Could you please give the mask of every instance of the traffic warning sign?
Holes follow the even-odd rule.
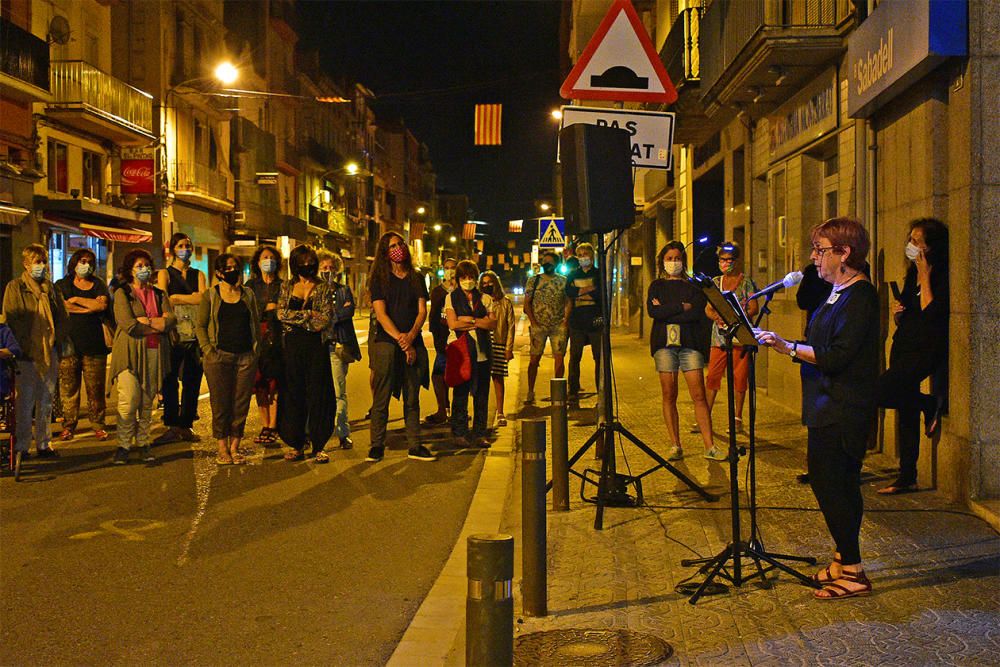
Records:
[[[561,248],[565,246],[565,222],[564,218],[549,217],[549,218],[539,218],[539,240],[538,244],[539,248]]]

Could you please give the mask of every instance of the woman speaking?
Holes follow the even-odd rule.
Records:
[[[787,341],[772,331],[754,330],[759,342],[802,363],[803,423],[808,429],[808,462],[809,480],[836,546],[833,562],[813,578],[823,587],[814,594],[820,600],[833,600],[870,594],[872,586],[864,572],[859,543],[863,506],[860,484],[861,467],[876,410],[875,389],[878,377],[879,343],[878,299],[875,288],[864,274],[865,259],[870,247],[869,234],[859,222],[846,218],[833,218],[813,228],[811,259],[821,278],[833,285],[830,297],[814,312],[806,341]]]

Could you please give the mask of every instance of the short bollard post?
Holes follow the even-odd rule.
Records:
[[[478,534],[469,536],[467,540],[467,566],[468,588],[466,610],[466,664],[470,667],[509,667],[513,662],[513,600],[512,589],[514,550],[513,536],[504,534]]]
[[[547,615],[547,577],[546,512],[545,502],[546,488],[545,438],[546,420],[521,420],[523,450],[522,456],[522,586],[523,610],[526,616],[537,617]]]
[[[553,408],[551,418],[552,442],[551,452],[552,462],[552,507],[554,511],[569,511],[568,426],[567,393],[567,380],[563,378],[554,378],[549,381]]]

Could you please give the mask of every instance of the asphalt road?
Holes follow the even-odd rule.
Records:
[[[482,454],[452,450],[433,464],[407,460],[399,403],[393,401],[387,457],[379,464],[367,464],[368,423],[355,422],[353,451],[332,450],[330,465],[283,462],[280,450],[256,448],[247,466],[216,467],[206,399],[196,429],[203,442],[156,447],[157,463],[111,467],[113,442],[99,443],[86,436],[59,448],[63,457],[54,461],[31,460],[20,484],[7,475],[0,482],[0,584],[2,588],[0,664],[310,664],[371,665],[385,663],[450,552],[461,527],[482,468]],[[351,419],[361,419],[369,405],[367,360],[352,366],[348,377]],[[421,394],[424,416],[434,410],[434,398],[426,391]],[[446,430],[426,432],[428,441],[445,445]],[[248,434],[259,430],[254,404]]]

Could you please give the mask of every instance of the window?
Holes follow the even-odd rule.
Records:
[[[83,153],[83,162],[82,195],[93,199],[101,200],[103,193],[103,174],[102,157],[100,154],[84,150]]]
[[[783,276],[786,271],[787,224],[786,213],[785,171],[781,170],[773,174],[770,179],[771,193],[772,227],[772,256],[771,260],[772,276]]]
[[[68,149],[66,144],[48,139],[47,146],[48,157],[47,164],[48,187],[50,191],[65,193],[69,193],[68,174]]]
[[[838,192],[839,188],[838,157],[837,153],[833,153],[832,155],[823,160],[823,211],[822,216],[825,221],[838,216]]]
[[[745,159],[745,153],[742,147],[733,152],[732,169],[732,190],[733,198],[732,205],[736,206],[746,203],[745,190],[745,169],[744,165]]]

